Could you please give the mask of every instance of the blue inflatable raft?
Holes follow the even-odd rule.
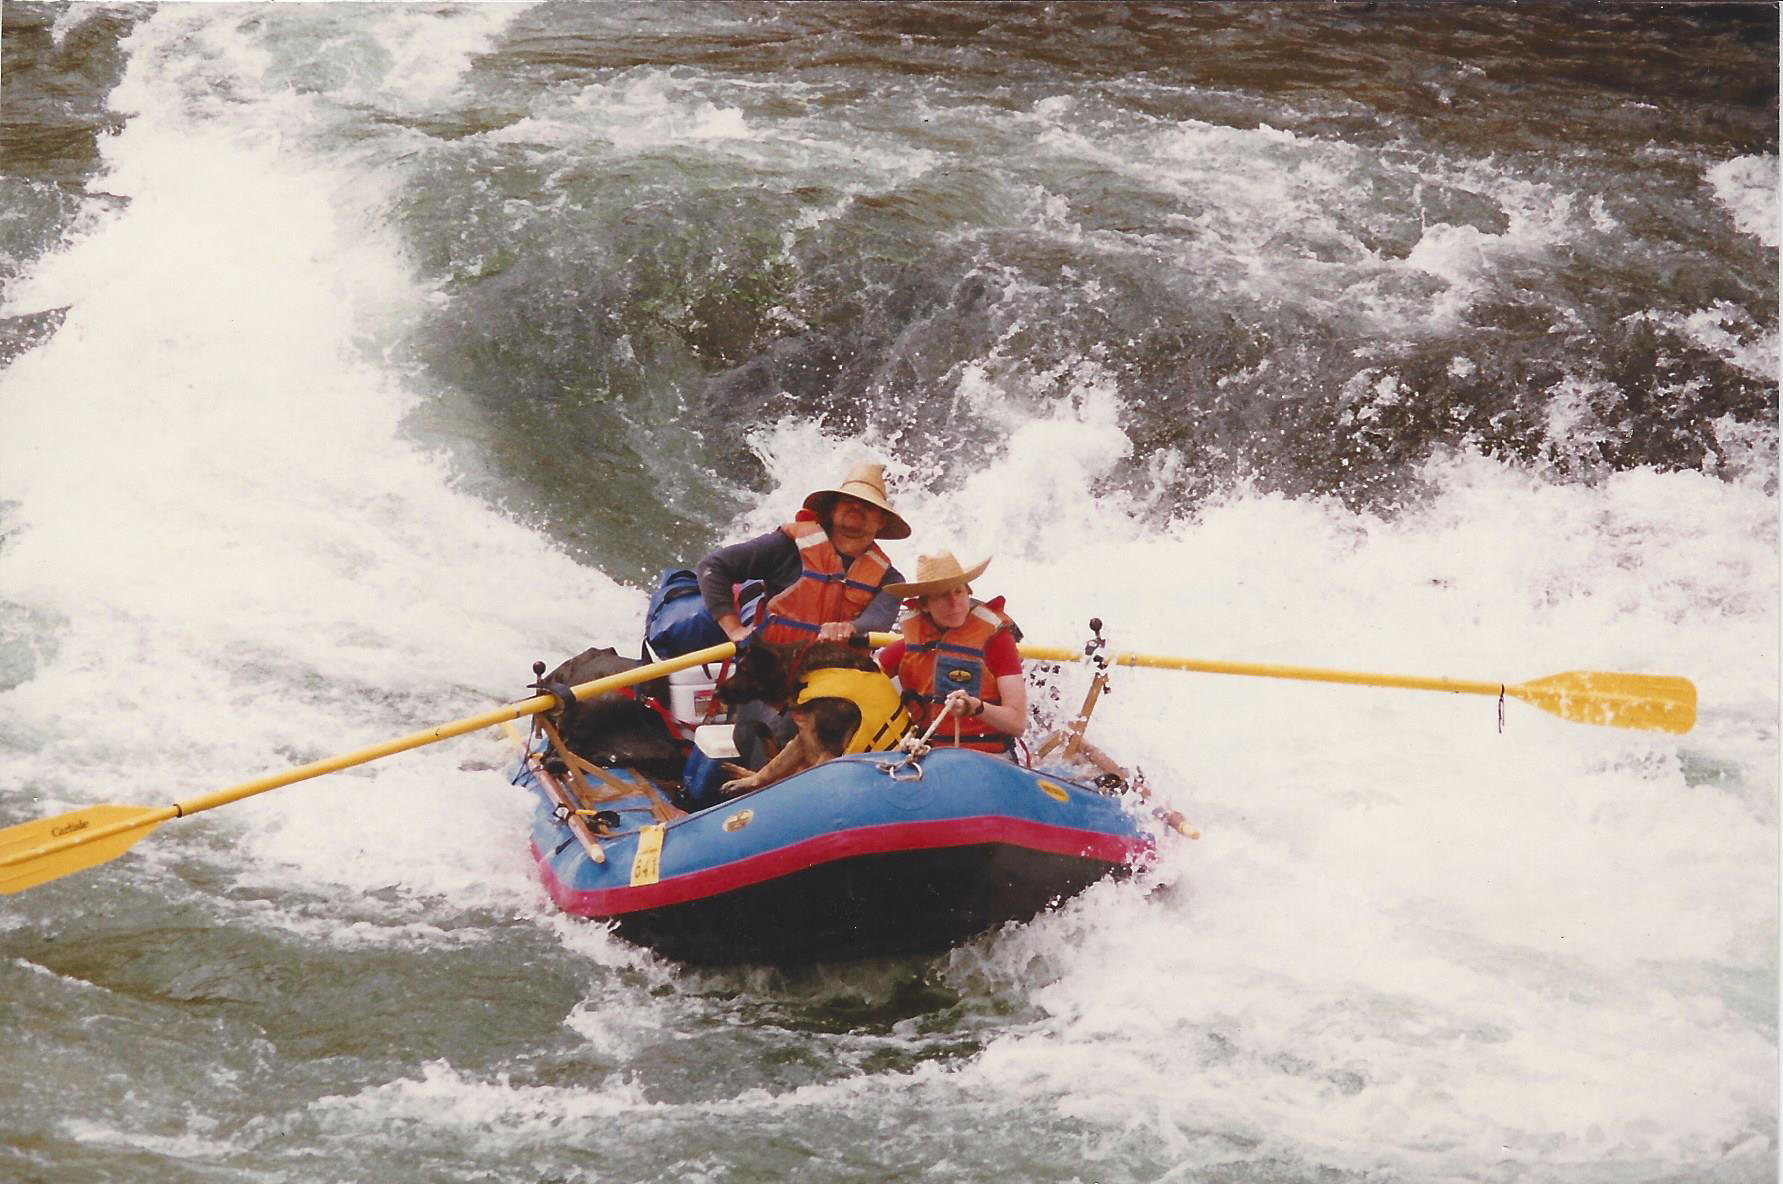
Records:
[[[915,758],[900,752],[841,757],[757,791],[687,814],[676,808],[663,790],[636,770],[565,764],[540,737],[512,769],[511,780],[538,796],[530,844],[546,890],[565,913],[613,922],[619,935],[676,960],[700,964],[752,963],[786,965],[879,955],[933,953],[1011,921],[1026,921],[1106,876],[1126,874],[1152,857],[1152,839],[1120,800],[1079,782],[969,750],[940,748]]]

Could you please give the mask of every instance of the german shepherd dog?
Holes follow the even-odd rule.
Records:
[[[805,768],[842,753],[860,724],[860,710],[850,701],[825,697],[800,706],[793,703],[808,671],[829,667],[870,671],[878,669],[863,645],[816,643],[780,648],[758,644],[746,648],[716,692],[737,719],[737,742],[747,767],[728,767],[735,776],[745,777],[771,763],[786,745],[797,743],[799,751],[778,766],[787,769],[799,755]],[[628,692],[610,692],[585,702],[574,702],[569,695],[570,686],[635,668],[640,662],[606,647],[586,650],[532,684],[535,690],[556,693],[571,703],[552,715],[569,750],[598,765],[632,767],[662,781],[679,777],[683,761],[682,748],[659,714]],[[642,694],[666,694],[666,682],[638,687]]]
[[[779,646],[756,644],[748,646],[736,660],[729,676],[717,689],[718,698],[733,708],[751,700],[760,700],[782,712],[793,702],[808,673],[817,669],[834,668],[873,671],[879,669],[863,643],[815,642],[807,645]]]
[[[822,698],[797,706],[796,698],[809,672],[830,667],[875,672],[878,668],[863,644],[816,642],[808,645],[779,647],[760,644],[751,645],[737,658],[730,676],[717,690],[718,698],[731,707],[738,722],[738,748],[748,766],[764,770],[776,758],[782,744],[798,743],[806,750],[804,768],[841,754],[861,722],[859,709],[846,699]],[[784,777],[797,769],[785,769],[778,774]],[[746,774],[746,767],[734,771]]]
[[[738,750],[744,755],[745,766],[725,766],[735,777],[722,787],[726,796],[768,785],[842,754],[862,722],[859,708],[852,701],[824,696],[801,704],[795,702],[809,672],[829,668],[878,671],[864,644],[817,642],[808,645],[783,647],[755,644],[738,657],[731,677],[718,688],[718,697],[734,709]]]

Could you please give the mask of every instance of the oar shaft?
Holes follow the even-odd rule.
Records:
[[[48,841],[0,856],[0,869],[24,866],[28,871],[14,880],[21,887],[113,858],[130,844],[32,879],[28,865],[77,848],[95,848],[104,841],[133,831],[146,831],[166,821],[221,806],[286,785],[369,762],[379,758],[547,711],[558,705],[556,695],[544,694],[409,734],[399,738],[271,774],[159,808],[97,806],[39,823],[22,824],[0,833],[35,835],[47,824]],[[698,665],[724,660],[736,652],[729,642],[570,687],[575,699],[584,700]],[[105,814],[119,810],[128,812],[123,817],[96,825],[89,822],[95,811]]]
[[[234,786],[199,795],[176,803],[178,814],[182,816],[210,809],[293,783],[362,764],[390,755],[551,709],[557,703],[554,695],[541,695],[475,716],[436,726],[388,741],[253,779]]]
[[[1687,733],[1695,724],[1698,691],[1689,680],[1674,676],[1591,671],[1574,671],[1520,683],[1415,676],[1252,663],[1214,661],[1116,651],[1102,656],[1112,665],[1169,669],[1186,671],[1515,698],[1573,722],[1677,733]],[[1039,661],[1078,662],[1085,658],[1081,649],[1022,644],[1018,648],[1022,657]],[[897,635],[877,633],[868,638],[875,646],[895,642]]]
[[[1215,661],[1117,651],[1106,658],[1111,665],[1153,668],[1295,680],[1475,694],[1499,695],[1505,683],[1350,671],[1283,665]],[[1083,657],[1081,650],[1021,644],[1017,647],[1024,658],[1046,661],[1073,661]]]
[[[1283,665],[1215,661],[1121,651],[1104,655],[1111,665],[1167,669],[1209,673],[1465,693],[1499,695],[1505,683],[1347,671]],[[1017,648],[1022,658],[1039,661],[1072,662],[1084,659],[1083,649],[1030,644],[1023,642]],[[873,633],[868,638],[870,645],[885,646],[899,639],[899,634]]]
[[[557,705],[556,695],[545,694],[409,734],[409,735],[272,774],[176,803],[176,817],[200,812],[293,783],[370,762],[387,756],[550,710]],[[727,642],[685,655],[584,683],[570,689],[578,701],[709,662],[721,661],[734,653],[734,645]]]

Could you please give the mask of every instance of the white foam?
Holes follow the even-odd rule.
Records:
[[[740,108],[720,106],[689,90],[688,81],[668,72],[646,70],[626,75],[610,83],[593,83],[567,97],[548,97],[528,118],[484,135],[491,142],[534,143],[565,147],[587,144],[591,134],[601,136],[618,148],[633,151],[652,149],[666,144],[759,139]]]
[[[1773,1109],[1777,1051],[1756,1017],[1734,1015],[1700,974],[1775,978],[1777,509],[1761,473],[1745,484],[1691,473],[1624,472],[1592,487],[1550,485],[1478,456],[1432,463],[1433,500],[1386,519],[1331,503],[1243,492],[1194,508],[1099,488],[1124,458],[1112,385],[1090,378],[1046,414],[1016,424],[988,466],[921,488],[894,483],[892,498],[916,534],[887,548],[907,568],[919,549],[994,556],[978,594],[1003,594],[1033,642],[1073,645],[1096,614],[1117,644],[1147,653],[1513,682],[1573,668],[1678,673],[1698,681],[1703,717],[1686,738],[1569,724],[1512,699],[1501,736],[1492,698],[1121,670],[1091,729],[1097,743],[1145,769],[1160,797],[1203,828],[1200,843],[1174,842],[1160,875],[1175,886],[1164,902],[1107,884],[1058,915],[955,958],[955,973],[1004,975],[1049,1017],[1034,1030],[1005,1034],[960,1072],[964,1091],[1056,1106],[1061,1117],[1140,1126],[1185,1156],[1230,1157],[1233,1134],[1261,1141],[1249,1155],[1316,1153],[1332,1165],[1418,1175],[1561,1160],[1701,1161],[1748,1139]],[[751,525],[780,518],[821,476],[876,453],[867,439],[834,440],[789,423],[756,438],[779,485]],[[958,396],[981,410],[993,401],[984,372],[967,370]],[[1729,771],[1705,781],[1688,772],[1708,761]],[[894,481],[918,468],[890,457]],[[1053,975],[1035,991],[1035,959]]]
[[[117,4],[97,2],[66,6],[57,12],[50,28],[52,42],[59,48],[69,35],[88,22],[109,15],[119,13],[129,14],[138,11],[137,6],[127,3]]]
[[[1632,314],[1627,321],[1646,321],[1662,326],[1716,355],[1755,378],[1776,381],[1780,373],[1780,352],[1777,326],[1761,326],[1747,310],[1725,301],[1719,301],[1710,307],[1687,313],[1653,310]]]
[[[1778,158],[1771,153],[1736,157],[1709,168],[1705,174],[1717,200],[1728,209],[1740,231],[1758,238],[1763,244],[1774,249],[1779,246],[1783,215],[1779,214],[1779,177]]]
[[[218,1137],[215,1132],[216,1122],[188,1111],[186,1118],[195,1129],[187,1133],[170,1136],[143,1130],[136,1124],[125,1126],[102,1118],[83,1115],[70,1116],[61,1121],[60,1128],[72,1140],[93,1148],[108,1148],[120,1153],[135,1155],[150,1154],[175,1162],[198,1162],[223,1159],[238,1150],[231,1139]]]
[[[477,1133],[479,1148],[486,1154],[491,1140],[510,1146],[557,1144],[566,1129],[577,1129],[592,1121],[630,1115],[653,1109],[636,1083],[616,1074],[596,1089],[514,1085],[504,1072],[491,1079],[476,1079],[439,1060],[426,1064],[419,1079],[405,1078],[370,1087],[356,1095],[323,1097],[309,1106],[307,1111],[327,1130],[343,1133],[385,1131],[392,1122],[440,1132]]]
[[[523,694],[530,660],[576,652],[596,633],[633,634],[643,597],[575,563],[487,506],[453,491],[444,462],[403,438],[402,417],[426,394],[383,365],[379,344],[413,316],[419,296],[398,244],[379,227],[380,180],[351,156],[289,146],[318,100],[280,92],[249,106],[226,106],[226,93],[260,85],[266,51],[238,26],[190,9],[163,9],[133,33],[131,64],[114,100],[134,116],[105,146],[107,170],[95,183],[132,199],[17,286],[15,303],[68,308],[60,333],[0,374],[0,495],[19,506],[0,566],[9,601],[58,626],[35,677],[2,696],[11,724],[41,744],[0,773],[3,788],[69,799],[181,797],[488,709]],[[490,753],[463,769],[473,739],[386,760],[356,773],[286,789],[179,826],[243,835],[232,856],[276,865],[286,880],[364,890],[390,883],[467,902],[535,899],[522,854],[478,840],[491,831],[520,834],[524,796],[495,782]],[[71,688],[104,686],[107,711],[68,713]],[[116,753],[132,753],[132,782],[116,786]],[[230,83],[194,86],[205,62]]]

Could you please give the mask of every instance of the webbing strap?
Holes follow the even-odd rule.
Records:
[[[555,725],[541,716],[539,720],[555,751],[563,759],[573,776],[572,788],[581,804],[587,808],[629,797],[644,796],[649,803],[653,817],[662,822],[681,815],[663,797],[652,781],[641,777],[635,782],[622,779],[575,753],[563,742]],[[590,776],[600,783],[599,791],[589,780]]]
[[[885,751],[897,745],[913,728],[913,722],[901,705],[898,709],[884,721],[869,741],[867,747],[867,751]],[[885,742],[889,733],[890,741]]]
[[[772,627],[779,626],[813,634],[818,634],[820,626],[770,613],[760,627],[764,630]]]

